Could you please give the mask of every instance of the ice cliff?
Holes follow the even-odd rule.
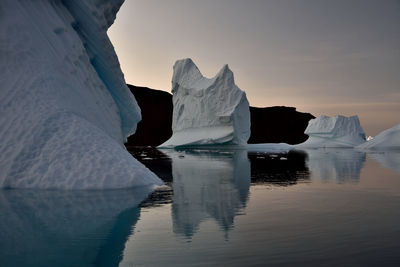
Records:
[[[315,119],[310,120],[306,129],[305,132],[309,137],[305,142],[298,145],[295,147],[354,147],[364,142],[365,142],[365,135],[357,116],[345,117],[340,115],[333,117],[321,116]]]
[[[393,149],[400,150],[400,124],[396,126],[395,126],[380,133],[372,139],[356,147],[359,149],[366,150],[389,150]]]
[[[117,12],[123,1],[78,0],[64,1],[27,1],[5,0],[0,3],[0,85],[0,188],[49,188],[82,189],[121,188],[160,183],[158,178],[129,154],[123,147],[124,140],[135,131],[137,123],[140,119],[140,109],[125,83],[116,54],[106,32],[114,20]]]
[[[159,147],[169,147],[191,145],[235,144],[241,145],[246,144],[250,136],[250,119],[249,104],[246,97],[246,94],[235,85],[232,72],[226,64],[214,78],[209,79],[204,77],[191,59],[178,60],[175,64],[172,81],[173,105],[173,120],[172,124],[173,136]]]

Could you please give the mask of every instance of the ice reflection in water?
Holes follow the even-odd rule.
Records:
[[[277,264],[289,265],[313,263],[317,265],[376,265],[381,262],[395,266],[400,262],[398,254],[399,246],[400,205],[399,152],[370,153],[366,154],[352,149],[291,151],[284,153],[248,152],[241,150],[206,150],[160,151],[152,149],[130,151],[150,169],[165,180],[168,186],[146,198],[151,189],[100,191],[56,191],[0,190],[0,266],[133,266],[220,265],[227,263],[231,266]],[[375,160],[393,172],[382,169],[370,159]]]
[[[348,265],[357,266],[376,265],[379,261],[389,265],[399,263],[398,244],[400,215],[399,211],[400,182],[393,173],[380,170],[375,162],[366,159],[365,153],[350,149],[330,149],[295,151],[282,153],[259,151],[203,150],[163,150],[162,160],[164,168],[154,169],[157,159],[147,166],[156,172],[172,177],[171,190],[166,193],[163,206],[162,192],[147,200],[145,205],[148,209],[136,226],[137,232],[131,236],[127,244],[121,266],[141,265],[148,266],[224,265],[236,266],[259,265],[315,265],[338,266]],[[393,167],[390,160],[396,159],[396,154],[380,160]],[[149,256],[153,250],[160,252],[156,258]],[[152,198],[157,205],[151,206]]]
[[[246,151],[204,151],[188,150],[183,153],[173,151],[164,151],[172,160],[173,188],[174,193],[172,206],[173,226],[174,232],[190,237],[195,233],[200,223],[206,218],[211,217],[215,219],[223,230],[227,231],[232,227],[235,215],[246,205],[250,183],[250,165]]]
[[[200,223],[209,218],[215,219],[223,231],[227,232],[232,228],[235,216],[246,206],[250,183],[281,186],[287,186],[309,181],[309,173],[306,163],[307,154],[303,152],[270,153],[264,152],[253,152],[249,153],[245,150],[228,150],[188,149],[179,151],[167,149],[161,150],[164,155],[152,149],[148,149],[144,152],[133,152],[144,164],[161,177],[173,177],[172,189],[173,194],[168,190],[163,189],[154,193],[143,206],[150,206],[152,201],[157,205],[161,203],[172,203],[173,232],[191,238],[199,228]],[[157,155],[159,160],[163,162],[163,168],[155,167],[158,160],[152,161],[147,160],[149,155]],[[167,174],[168,169],[170,165],[171,176]]]
[[[383,166],[386,168],[391,169],[395,171],[400,174],[400,151],[378,151],[374,152],[372,151],[367,154],[370,158],[371,158],[377,161]]]
[[[364,164],[366,158],[365,153],[351,149],[308,149],[303,151],[308,155],[307,165],[312,174],[312,179],[327,181],[331,180],[340,183],[350,182],[357,183],[360,178],[360,172]]]
[[[121,259],[124,246],[130,234],[140,215],[139,203],[145,198],[152,189],[148,188],[139,188],[131,190],[83,191],[9,190],[0,190],[0,266],[116,266]]]

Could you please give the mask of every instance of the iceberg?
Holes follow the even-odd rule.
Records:
[[[4,0],[1,5],[0,50],[0,82],[2,86],[0,92],[0,188],[41,188],[86,189],[122,188],[162,183],[159,178],[131,156],[124,147],[123,143],[129,135],[135,132],[137,122],[141,120],[140,109],[125,83],[116,54],[106,32],[115,19],[118,10],[123,1],[100,1],[96,0],[74,1],[26,1]]]
[[[333,148],[344,147],[354,147],[366,141],[364,132],[359,121],[358,116],[345,117],[340,115],[333,117],[323,116],[310,120],[306,129],[305,132],[309,137],[305,142],[294,146],[297,147],[307,147],[318,148],[329,147]]]
[[[241,91],[234,83],[234,77],[232,72],[226,64],[214,78],[209,79],[204,77],[191,59],[183,59],[176,62],[173,68],[174,69],[172,81],[173,105],[173,120],[172,124],[173,136],[168,140],[159,146],[162,147],[190,146],[203,145],[229,144],[238,145],[245,145],[250,136],[250,117],[249,104],[247,100],[245,92]]]
[[[400,124],[396,126],[395,126],[380,133],[372,139],[357,146],[358,149],[365,150],[394,150],[392,149],[400,150]]]

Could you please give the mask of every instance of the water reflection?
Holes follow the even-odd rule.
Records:
[[[215,266],[227,264],[231,266],[288,266],[294,265],[355,266],[398,265],[400,204],[399,181],[397,173],[376,170],[369,171],[377,165],[365,159],[367,154],[349,149],[322,149],[276,153],[221,150],[217,151],[197,150],[178,151],[163,150],[162,160],[170,162],[172,182],[163,197],[156,193],[146,201],[147,212],[143,212],[135,233],[128,241],[121,266]],[[378,160],[391,167],[395,166],[398,158],[393,155],[376,154]],[[153,208],[150,203],[169,203],[157,205]],[[157,159],[153,159],[152,166],[156,164]],[[357,183],[361,178],[364,183]],[[362,167],[367,171],[361,172]]]
[[[214,218],[224,231],[228,231],[233,225],[234,218],[246,204],[250,183],[250,165],[246,151],[219,151],[189,150],[181,151],[165,150],[164,152],[172,159],[173,189],[173,201],[172,205],[173,227],[174,232],[190,237],[196,232],[200,223],[207,218]]]
[[[117,266],[121,259],[125,243],[138,219],[140,214],[138,205],[150,192],[151,188],[139,188],[134,190],[82,191],[51,191],[29,190],[0,190],[0,257],[2,266]]]
[[[172,203],[173,229],[175,233],[181,234],[189,238],[197,231],[201,222],[209,218],[214,218],[224,231],[229,231],[233,226],[234,218],[246,205],[250,183],[280,186],[288,186],[309,180],[309,171],[306,164],[307,154],[303,152],[292,151],[283,153],[249,152],[245,150],[209,150],[205,149],[175,150],[165,149],[160,151],[152,148],[143,148],[132,152],[135,157],[164,180],[171,187],[162,189],[152,193],[142,205],[146,207],[169,203]]]
[[[373,159],[377,161],[386,168],[391,169],[395,171],[400,174],[400,151],[386,151],[384,152],[372,152],[368,153],[368,156]]]
[[[170,157],[164,153],[157,149],[152,147],[132,147],[129,151],[133,157],[134,157],[148,168],[153,172],[166,183],[171,183],[173,179],[172,174],[172,162]]]
[[[253,152],[249,152],[248,157],[251,163],[251,177],[252,183],[259,184],[266,184],[284,186],[294,185],[300,182],[307,182],[309,179],[309,170],[306,164],[307,154],[301,151],[290,151],[286,153],[273,153]]]
[[[365,153],[351,149],[307,149],[303,150],[308,156],[307,164],[312,174],[313,179],[326,181],[333,180],[339,183],[351,182],[352,183],[357,183],[360,178],[360,172],[364,164],[366,158]]]
[[[332,181],[339,183],[352,182],[357,183],[366,158],[365,153],[349,149],[328,149],[296,151],[281,153],[249,152],[242,150],[170,150],[140,149],[132,152],[143,163],[166,181],[167,186],[155,192],[143,202],[151,189],[95,191],[58,191],[0,190],[0,266],[118,266],[124,258],[128,264],[148,266],[185,264],[185,260],[213,265],[225,264],[228,256],[239,265],[244,265],[253,259],[254,265],[262,265],[269,261],[285,262],[286,258],[302,260],[303,256],[323,262],[343,252],[349,252],[347,260],[361,260],[375,250],[380,253],[376,258],[397,255],[393,252],[398,250],[399,198],[397,177],[395,173],[387,172],[390,177],[379,177],[379,183],[392,190],[375,190],[371,193],[361,187],[363,183],[357,184],[358,191],[350,187],[333,185],[329,183],[312,183],[317,180]],[[386,152],[366,154],[385,166],[399,172],[400,152]],[[355,247],[366,253],[355,259],[351,252]],[[199,231],[202,221],[217,221],[217,230],[213,229],[214,225],[205,223]],[[294,186],[304,182],[309,183],[306,187]],[[286,190],[285,186],[290,186],[297,190]],[[146,211],[141,214],[142,207],[150,207]],[[154,257],[154,251],[159,251],[158,257]],[[366,177],[372,181],[378,177]],[[364,178],[369,172],[363,172]],[[135,234],[131,233],[136,226]]]

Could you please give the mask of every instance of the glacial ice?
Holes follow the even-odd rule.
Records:
[[[1,3],[0,30],[0,140],[0,188],[48,188],[81,189],[121,188],[162,183],[157,177],[128,153],[123,145],[125,138],[135,131],[137,123],[140,119],[140,109],[126,85],[115,53],[106,33],[107,29],[113,22],[123,0],[110,1],[88,0],[82,1],[27,1],[5,0]]]
[[[309,137],[305,142],[293,147],[311,147],[315,148],[330,147],[334,148],[337,147],[354,147],[366,141],[365,134],[361,126],[357,116],[345,117],[340,115],[333,117],[321,116],[317,118],[310,120],[306,129],[305,132]]]
[[[174,66],[174,71],[172,81],[173,105],[173,122],[172,126],[173,132],[173,136],[159,147],[165,147],[224,144],[245,145],[250,135],[250,117],[249,104],[247,100],[245,92],[241,91],[235,84],[233,74],[226,64],[214,78],[209,79],[204,77],[191,59],[183,59],[176,62]]]
[[[400,124],[396,126],[395,126],[380,133],[372,139],[368,141],[357,146],[357,149],[368,150],[394,150],[392,149],[400,150]]]

